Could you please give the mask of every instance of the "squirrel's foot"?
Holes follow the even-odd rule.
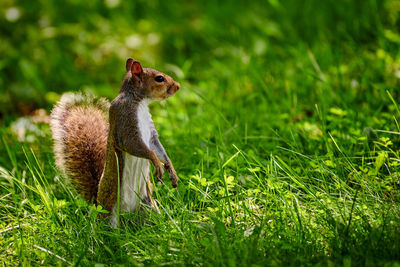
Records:
[[[159,209],[155,201],[149,196],[148,196],[143,199],[143,203],[144,205],[140,208],[143,210],[149,210],[156,214],[161,214]]]

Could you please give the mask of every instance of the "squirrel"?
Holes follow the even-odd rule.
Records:
[[[159,211],[151,196],[153,186],[149,179],[150,167],[150,161],[155,169],[154,175],[159,181],[163,181],[164,168],[168,171],[173,187],[177,187],[178,176],[165,150],[159,140],[148,106],[151,102],[165,99],[175,94],[181,86],[169,76],[159,71],[149,68],[143,68],[139,62],[129,57],[126,62],[126,73],[118,96],[110,103],[104,99],[97,99],[91,96],[80,93],[64,94],[52,110],[50,124],[53,134],[56,165],[76,186],[80,194],[87,200],[101,206],[112,213],[112,225],[116,225],[116,206],[118,194],[118,182],[120,186],[120,209],[130,212],[138,210],[142,202]]]

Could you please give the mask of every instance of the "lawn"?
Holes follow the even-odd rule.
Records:
[[[89,1],[21,1],[5,0],[0,3],[0,213],[0,262],[3,266],[22,265],[135,265],[273,266],[304,265],[335,266],[400,266],[400,2],[396,0],[343,0],[193,1],[121,0]],[[170,75],[181,84],[181,89],[170,99],[150,106],[158,132],[180,178],[179,187],[173,189],[166,176],[165,184],[155,183],[154,195],[162,214],[148,212],[121,214],[121,228],[115,229],[101,217],[102,208],[84,201],[55,167],[48,113],[64,91],[86,91],[111,100],[117,95],[125,70],[125,60],[132,56],[146,67],[153,67]]]

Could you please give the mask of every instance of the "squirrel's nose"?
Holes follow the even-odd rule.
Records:
[[[176,90],[177,92],[180,88],[180,84],[176,82],[175,81]]]

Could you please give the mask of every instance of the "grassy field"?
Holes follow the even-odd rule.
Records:
[[[400,2],[396,0],[335,1],[331,0],[205,1],[110,0],[100,1],[4,1],[0,3],[0,211],[0,265],[127,265],[286,266],[290,265],[349,266],[367,265],[400,266]],[[47,114],[63,92],[83,90],[111,99],[117,95],[128,57],[134,57],[144,66],[156,68],[171,75],[181,83],[181,90],[167,101],[150,105],[154,122],[180,178],[179,189],[173,189],[170,184],[156,184],[154,195],[162,213],[123,214],[120,229],[114,229],[100,218],[101,209],[82,200],[55,167]]]

